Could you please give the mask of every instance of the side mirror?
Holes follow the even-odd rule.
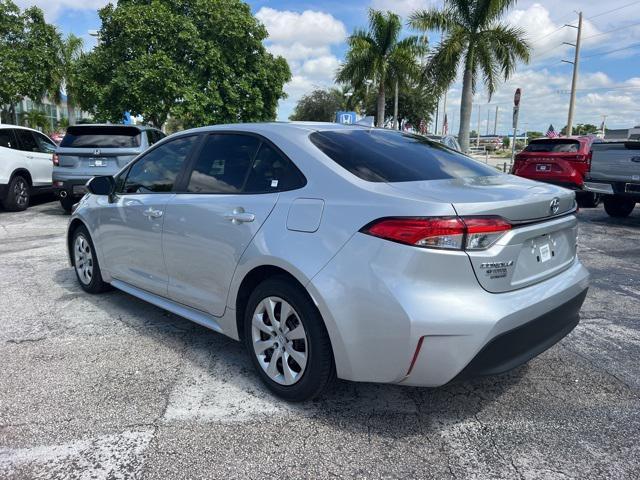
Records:
[[[111,176],[97,176],[89,180],[86,185],[89,192],[96,195],[110,196],[114,193],[115,189],[115,179]]]

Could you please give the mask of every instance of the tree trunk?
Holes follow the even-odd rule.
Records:
[[[460,111],[460,124],[458,138],[462,151],[466,153],[469,151],[470,139],[470,124],[472,111],[473,97],[473,64],[472,55],[468,54],[466,59],[462,91]]]
[[[398,113],[399,93],[399,89],[398,80],[396,80],[395,84],[394,105],[394,107],[393,128],[397,130],[398,128]]]
[[[380,83],[378,90],[377,105],[377,127],[381,128],[384,127],[385,111],[385,93],[384,82],[381,78]]]
[[[76,121],[75,108],[70,95],[68,93],[67,96],[67,106],[68,122],[69,126],[75,125]]]

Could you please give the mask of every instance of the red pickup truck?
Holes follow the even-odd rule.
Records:
[[[591,147],[594,137],[568,137],[566,138],[541,138],[532,140],[524,150],[516,155],[514,164],[511,173],[521,177],[562,186],[576,191],[576,197],[579,205],[584,208],[590,208],[598,206],[601,196],[597,193],[589,192],[584,189],[585,176],[590,170],[592,154]]]

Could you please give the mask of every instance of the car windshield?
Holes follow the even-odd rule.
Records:
[[[537,140],[533,141],[526,147],[524,151],[529,152],[538,152],[561,153],[575,153],[579,151],[580,144],[578,140],[564,139],[547,139],[545,140]]]
[[[364,180],[375,182],[402,182],[447,179],[498,175],[496,170],[422,136],[394,131],[378,129],[348,129],[344,130],[314,132],[310,137],[313,144],[334,161],[353,174]]]
[[[135,148],[140,146],[140,130],[131,127],[121,126],[70,126],[67,131],[61,143],[60,147],[87,148]]]

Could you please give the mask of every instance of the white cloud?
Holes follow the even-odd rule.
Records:
[[[343,23],[327,13],[308,10],[301,12],[283,11],[262,7],[255,16],[264,24],[270,34],[266,46],[271,53],[283,56],[289,63],[292,73],[292,80],[284,87],[289,97],[279,103],[278,118],[287,119],[300,97],[314,89],[327,87],[333,84],[335,74],[340,62],[331,51],[331,47],[343,43],[348,35]]]
[[[327,13],[309,10],[300,13],[289,11],[282,11],[266,7],[262,7],[256,14],[257,18],[265,25],[269,33],[270,41],[279,44],[291,45],[297,43],[310,47],[314,47],[340,43],[345,40],[347,33],[344,24]]]
[[[415,11],[428,8],[434,4],[435,2],[428,0],[371,0],[371,8],[386,11],[391,11],[403,17],[407,17]]]
[[[111,1],[109,0],[15,0],[16,4],[23,8],[34,6],[37,6],[43,10],[48,21],[53,21],[58,17],[62,10],[96,10],[103,7]]]

